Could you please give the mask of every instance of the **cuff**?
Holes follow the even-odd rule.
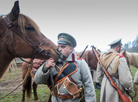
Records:
[[[48,69],[46,68],[45,63],[42,69],[43,73],[47,73]]]

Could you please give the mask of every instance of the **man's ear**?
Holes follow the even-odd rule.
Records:
[[[117,51],[119,48],[118,44],[116,47],[113,48]]]
[[[72,52],[74,48],[72,47],[70,47],[71,51]]]
[[[115,46],[117,47],[118,50],[120,47],[120,45]]]

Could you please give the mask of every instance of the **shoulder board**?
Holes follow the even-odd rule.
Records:
[[[82,58],[77,58],[77,60],[82,60]]]
[[[123,57],[124,57],[124,55],[118,54],[118,56]]]

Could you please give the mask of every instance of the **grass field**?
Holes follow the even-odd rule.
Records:
[[[0,81],[0,97],[1,97],[7,94],[15,88],[21,83],[22,79],[22,71],[20,66],[18,66],[18,69],[12,69],[12,71],[10,74],[7,69],[7,71]],[[22,94],[22,86],[21,86],[11,94],[4,98],[0,99],[0,102],[21,102]],[[49,95],[50,92],[46,85],[38,85],[38,96],[40,100],[40,102],[47,102]],[[96,92],[97,102],[99,102],[100,94],[100,90],[98,89],[96,89]],[[132,66],[131,65],[132,77],[134,78],[135,73],[137,69]],[[133,102],[138,102],[138,93],[137,91],[137,96],[134,98]],[[32,97],[31,102],[34,102],[33,98],[33,94]],[[133,96],[134,94],[135,93],[130,94]],[[138,90],[138,85],[137,88]]]

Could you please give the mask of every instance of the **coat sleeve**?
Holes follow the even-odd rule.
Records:
[[[118,66],[118,70],[119,80],[121,84],[124,88],[126,90],[129,92],[132,92],[133,91],[133,87],[132,78],[130,71],[125,58],[123,57],[119,59],[120,62]]]
[[[83,84],[84,85],[85,99],[86,102],[96,102],[96,98],[95,89],[93,83],[92,78],[89,67],[88,66],[86,62],[84,61],[86,60],[82,60],[82,63],[80,63],[80,71]]]
[[[104,74],[100,65],[98,61],[97,66],[97,71],[96,76],[97,74],[97,79],[99,82],[103,82],[102,81]]]
[[[43,64],[37,71],[35,75],[34,80],[36,83],[37,84],[46,84],[49,77],[49,71],[48,69],[45,73],[43,70],[44,67],[45,69],[45,64]]]
[[[135,74],[134,81],[134,83],[138,84],[138,69]]]

